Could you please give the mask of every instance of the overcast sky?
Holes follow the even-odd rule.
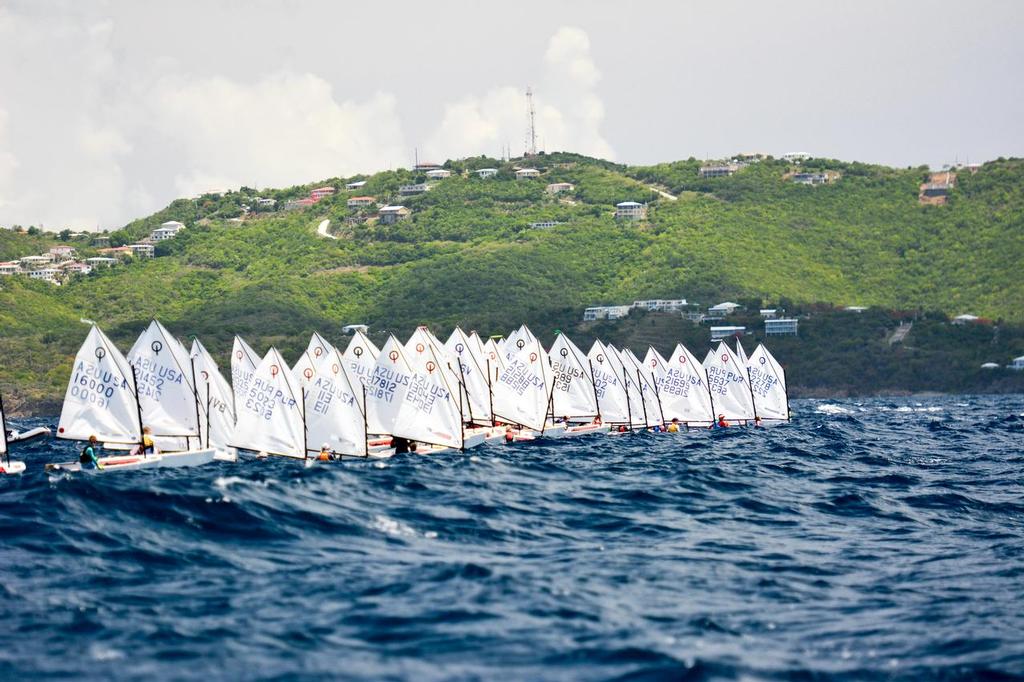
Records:
[[[548,150],[569,150],[635,164],[761,151],[778,155],[789,151],[902,166],[1024,155],[1024,2],[970,0],[914,2],[743,1],[573,2],[518,0],[511,2],[383,2],[210,0],[66,2],[0,0],[0,224],[43,224],[47,229],[116,227],[166,205],[173,198],[216,189],[279,186],[410,165],[414,156],[437,161],[484,153],[497,157],[507,143],[515,156],[524,151],[527,85],[534,88],[539,142]]]

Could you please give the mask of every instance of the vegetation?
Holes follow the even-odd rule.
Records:
[[[376,332],[405,334],[423,322],[445,333],[456,323],[488,334],[505,332],[524,321],[549,336],[556,327],[584,337],[598,333],[641,350],[650,342],[667,352],[676,339],[689,343],[695,352],[707,345],[707,328],[658,315],[593,326],[578,323],[584,306],[683,296],[707,304],[729,299],[757,303],[783,299],[787,310],[807,312],[799,339],[774,339],[770,345],[790,368],[792,384],[808,391],[953,390],[1020,390],[1008,372],[980,372],[981,361],[1005,362],[1021,353],[1024,289],[1024,161],[1013,159],[987,163],[974,175],[962,171],[947,206],[919,206],[916,195],[927,169],[900,169],[823,159],[804,160],[799,169],[837,171],[839,181],[815,188],[794,184],[783,177],[795,167],[774,158],[751,164],[728,178],[700,179],[697,159],[646,167],[628,167],[572,154],[549,154],[528,161],[543,172],[539,179],[515,180],[511,164],[483,157],[446,162],[453,174],[418,196],[398,197],[398,186],[426,180],[424,175],[406,169],[358,177],[368,183],[357,191],[345,191],[344,177],[278,190],[249,190],[173,201],[167,208],[110,233],[112,245],[135,242],[165,220],[179,220],[189,227],[157,248],[157,258],[99,271],[58,287],[17,277],[0,277],[0,388],[9,404],[52,413],[62,396],[72,357],[86,331],[79,318],[95,320],[125,349],[152,316],[183,336],[196,334],[224,361],[234,333],[243,335],[259,349],[273,343],[294,358],[314,329],[338,339],[344,323],[369,323]],[[93,253],[89,236],[71,242],[55,234],[0,229],[0,260],[38,253],[58,243],[70,243],[86,256]],[[285,202],[326,184],[339,190],[308,209],[251,215],[232,223],[259,196]],[[410,207],[413,216],[392,226],[378,223],[372,210],[348,210],[346,200],[359,194]],[[625,199],[650,203],[648,220],[634,223],[613,219],[614,204]],[[883,341],[901,315],[917,318],[910,337],[891,349]],[[815,301],[876,306],[862,317],[834,312]],[[995,322],[971,327],[950,327],[947,318],[967,311]],[[551,182],[571,182],[575,189],[553,196],[544,190]],[[317,236],[316,225],[330,218],[333,240]],[[500,169],[497,177],[481,179],[471,171],[488,166]],[[529,227],[544,220],[563,223],[547,230]],[[656,189],[679,197],[674,202],[655,193]]]

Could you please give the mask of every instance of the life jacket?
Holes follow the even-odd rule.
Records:
[[[94,450],[92,445],[87,445],[81,452],[79,458],[79,462],[82,464],[88,464],[92,463]],[[89,453],[91,449],[93,452]]]

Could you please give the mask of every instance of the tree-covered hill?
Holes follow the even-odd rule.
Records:
[[[823,159],[806,159],[798,170],[838,172],[839,180],[823,186],[796,185],[786,176],[798,168],[774,158],[752,163],[729,177],[701,179],[696,159],[646,167],[629,167],[561,152],[509,163],[483,157],[446,162],[453,177],[431,182],[430,192],[399,198],[399,186],[427,180],[424,174],[402,169],[364,176],[365,186],[346,192],[350,178],[334,178],[281,190],[241,190],[172,202],[166,209],[109,234],[112,245],[136,242],[165,220],[179,220],[189,226],[174,239],[157,244],[157,258],[102,270],[57,287],[20,276],[0,277],[0,388],[11,402],[38,405],[59,401],[74,351],[86,332],[79,318],[96,320],[125,348],[150,318],[157,317],[182,336],[196,334],[225,361],[232,334],[241,333],[259,349],[274,342],[292,359],[315,328],[337,339],[343,324],[363,323],[404,334],[422,322],[446,332],[455,323],[487,333],[501,333],[525,321],[540,330],[578,329],[583,307],[649,298],[686,298],[706,305],[727,299],[788,300],[795,307],[820,301],[951,315],[967,312],[1004,322],[1003,330],[1024,322],[1024,161],[1012,159],[987,163],[975,174],[962,170],[946,206],[919,206],[918,187],[928,176],[925,168],[900,169]],[[0,260],[29,255],[59,243],[73,243],[84,256],[96,253],[88,237],[63,242],[55,235],[0,230]],[[279,207],[322,186],[334,186],[338,192],[301,211],[244,213],[257,196],[276,199]],[[411,218],[393,225],[379,224],[372,209],[347,209],[346,200],[358,194],[410,207]],[[649,203],[646,221],[615,221],[614,204],[625,199]],[[540,168],[540,179],[515,180],[515,165]],[[573,189],[552,196],[544,188],[555,181],[573,183]],[[315,229],[322,219],[330,219],[332,240],[318,236]],[[496,177],[480,178],[472,171],[489,166],[500,170]],[[852,390],[870,390],[873,386],[842,380]],[[810,375],[796,377],[800,385],[817,386]],[[560,223],[540,230],[529,224],[547,221]],[[818,344],[812,334],[792,343]],[[816,370],[797,362],[797,374]],[[702,338],[707,329],[690,326]]]

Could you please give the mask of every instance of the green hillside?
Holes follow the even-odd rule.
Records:
[[[624,303],[643,298],[686,298],[706,305],[724,300],[789,301],[791,307],[824,302],[953,315],[969,312],[1003,322],[1004,331],[1024,322],[1024,162],[1013,159],[987,163],[975,174],[962,172],[946,206],[919,206],[918,187],[928,174],[924,168],[900,169],[822,159],[805,160],[799,170],[829,170],[841,174],[834,184],[808,187],[786,180],[791,164],[770,159],[749,165],[730,177],[700,180],[697,160],[634,168],[561,152],[528,160],[543,172],[539,179],[515,180],[512,164],[482,157],[448,162],[452,177],[434,182],[430,192],[400,199],[397,187],[426,178],[407,170],[378,173],[357,191],[344,191],[346,177],[280,190],[242,190],[172,204],[109,235],[113,245],[135,242],[166,219],[189,225],[177,238],[157,245],[157,258],[93,273],[58,287],[20,277],[0,277],[0,386],[10,402],[50,408],[63,394],[71,356],[87,330],[78,319],[96,320],[125,348],[149,319],[156,316],[181,336],[196,334],[223,359],[236,332],[260,348],[274,342],[292,359],[315,328],[336,339],[343,324],[361,323],[404,334],[423,322],[445,333],[456,323],[488,334],[504,332],[524,321],[547,333],[556,328],[577,330],[586,305]],[[0,229],[0,260],[32,254],[57,243],[70,243],[92,256],[89,238],[62,242],[53,234],[31,235]],[[232,222],[257,195],[285,202],[326,184],[341,190],[311,207],[295,211],[263,213]],[[379,225],[372,210],[348,210],[345,200],[356,195],[374,196],[379,203],[401,203],[413,210],[411,219],[392,225]],[[626,200],[650,202],[647,221],[615,221],[614,203]],[[552,196],[544,190],[552,182],[571,182],[575,189]],[[487,166],[501,169],[497,177],[481,179],[471,171]],[[335,240],[316,235],[316,225],[326,217]],[[534,230],[529,223],[558,220],[556,227]],[[811,387],[813,367],[797,381]],[[657,194],[652,186],[679,198],[675,201]]]

